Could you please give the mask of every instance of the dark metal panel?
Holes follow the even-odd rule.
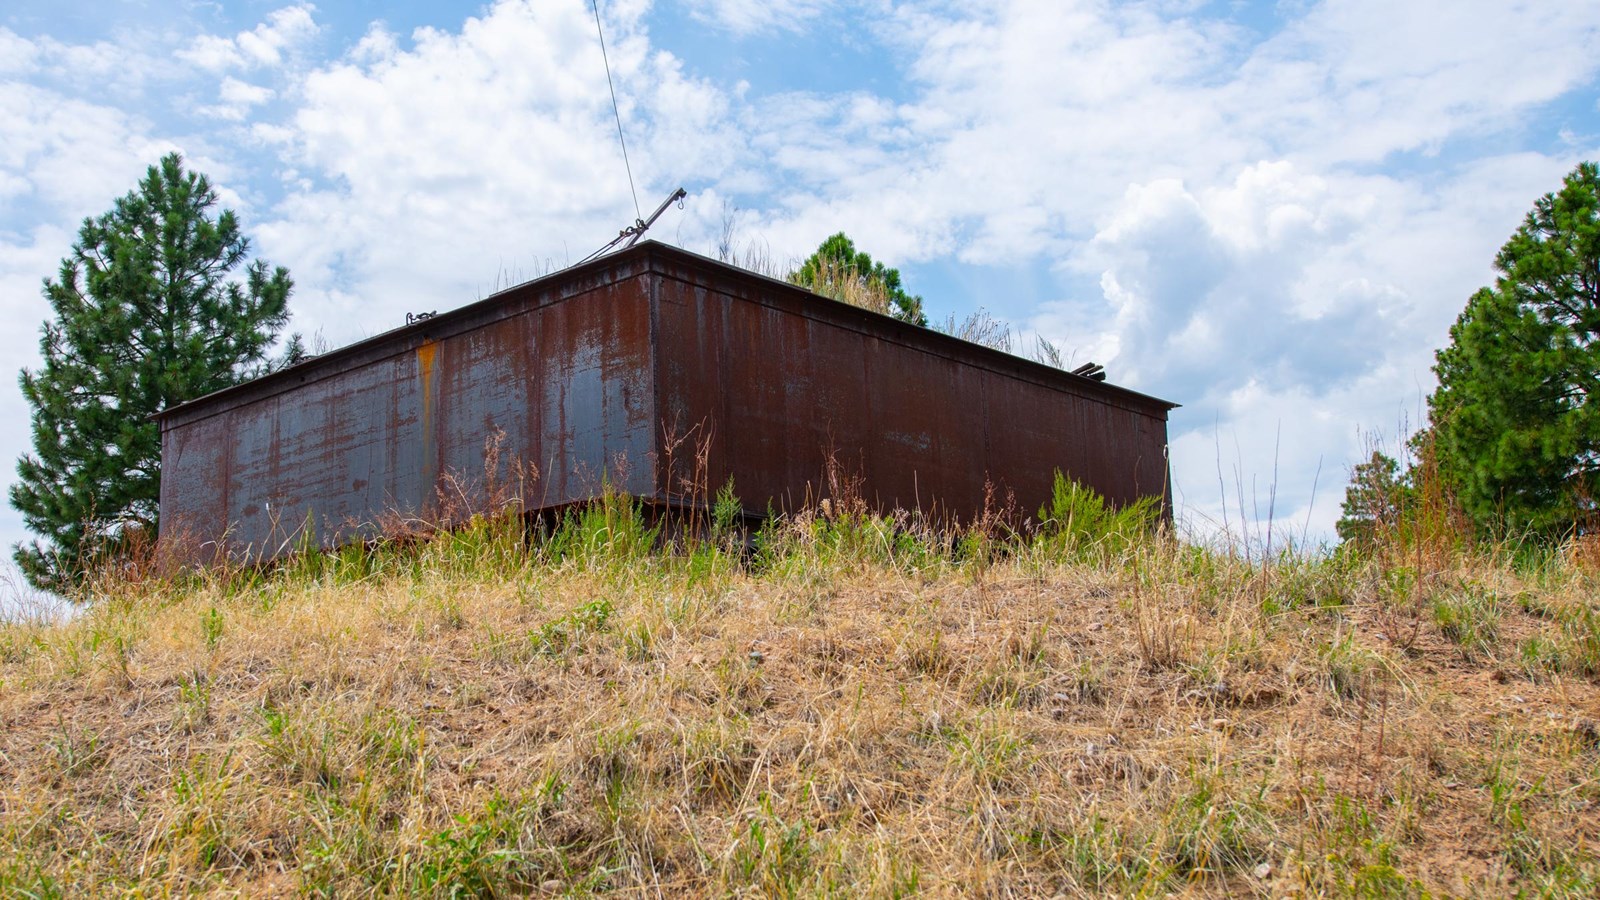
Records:
[[[935,355],[873,341],[866,349],[860,390],[872,430],[865,436],[867,472],[873,499],[886,507],[923,508],[964,516],[982,507],[985,478],[991,478],[991,459],[982,451],[987,425],[982,395],[988,379],[985,373]]]
[[[232,441],[227,460],[229,490],[226,508],[232,528],[228,544],[238,555],[273,556],[303,540],[308,523],[314,530],[309,537],[321,543],[377,531],[376,519],[384,512],[404,519],[424,514],[426,449],[421,438],[423,421],[419,409],[426,379],[407,357],[396,357],[346,371],[341,378],[317,381],[291,394],[277,394],[233,409],[218,418],[232,422]]]
[[[303,524],[314,519],[318,543],[332,543],[413,522],[436,523],[481,506],[491,477],[508,484],[512,466],[537,467],[538,480],[520,482],[528,508],[551,507],[594,496],[604,480],[629,493],[661,501],[708,494],[731,475],[751,512],[798,508],[829,494],[829,468],[859,480],[861,496],[881,508],[915,507],[965,519],[983,507],[986,481],[1014,491],[1024,513],[1038,508],[1058,467],[1120,502],[1166,491],[1166,402],[1076,376],[811,295],[798,288],[670,248],[647,243],[168,411],[163,416],[162,535],[227,541],[234,554],[270,557],[293,545]],[[487,445],[499,445],[499,471],[485,471]]]
[[[1097,402],[1093,398],[1053,391],[1028,382],[992,383],[985,396],[988,439],[986,447],[990,471],[1002,475],[1031,515],[1047,498],[1055,469],[1091,486],[1117,504],[1126,503],[1147,495],[1165,496],[1165,418]]]
[[[225,418],[212,418],[185,430],[165,430],[162,435],[162,478],[160,492],[160,526],[163,537],[170,537],[193,558],[209,559],[229,526],[227,514],[229,429],[231,422]]]
[[[292,367],[181,404],[156,415],[165,428],[174,427],[276,394],[296,390],[322,379],[340,377],[344,372],[411,351],[423,339],[440,340],[486,327],[609,285],[619,285],[648,271],[653,252],[659,252],[661,245],[645,244],[634,250],[586,263],[519,285],[458,309],[448,311],[311,358]]]
[[[537,407],[543,423],[537,444],[543,451],[538,458],[543,485],[540,505],[558,505],[596,495],[605,479],[622,491],[649,496],[655,487],[649,463],[655,446],[655,414],[651,382],[649,306],[642,278],[598,290],[550,309],[552,318],[529,385],[537,389]]]
[[[306,382],[218,394],[164,419],[163,533],[175,537],[180,522],[214,540],[225,531],[231,554],[268,559],[298,545],[309,522],[313,542],[326,545],[397,528],[446,523],[488,507],[490,479],[530,491],[525,502],[553,506],[594,495],[605,477],[622,490],[648,496],[653,490],[654,407],[650,386],[649,311],[642,278],[632,277],[568,297],[547,289],[544,296],[506,298],[522,309],[516,316],[490,315],[468,328],[413,329]],[[510,475],[514,465],[537,467],[538,479],[518,481]],[[498,471],[486,471],[487,460],[498,454]]]
[[[1147,494],[1166,496],[1165,423],[1169,404],[1053,370],[956,341],[817,297],[667,260],[658,290],[659,406],[682,429],[697,425],[712,434],[709,488],[732,476],[749,510],[761,513],[769,502],[789,510],[827,494],[830,462],[845,476],[855,476],[864,499],[881,509],[918,507],[938,515],[967,519],[983,510],[987,485],[992,482],[1002,503],[1010,490],[1023,513],[1032,514],[1047,500],[1054,471],[1059,468],[1122,504]],[[689,475],[680,461],[675,479]]]

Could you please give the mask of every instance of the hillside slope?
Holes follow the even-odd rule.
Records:
[[[1407,566],[1286,555],[1265,565],[1155,537],[1126,548],[1038,544],[1001,553],[976,541],[948,554],[868,519],[792,523],[750,564],[710,546],[676,554],[644,549],[634,524],[595,529],[532,554],[518,531],[490,525],[406,548],[307,558],[273,573],[101,585],[97,602],[69,625],[0,625],[0,896],[144,893],[515,895],[525,893],[1072,896],[1089,894],[1590,895],[1600,886],[1600,620],[1594,570],[1557,556],[1518,568],[1490,559]]]

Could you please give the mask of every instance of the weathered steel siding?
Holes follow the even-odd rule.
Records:
[[[414,327],[373,340],[366,352],[318,371],[314,361],[297,382],[274,375],[271,390],[237,389],[178,409],[163,425],[162,533],[214,541],[225,533],[228,551],[235,556],[273,557],[298,541],[309,516],[318,544],[333,544],[405,519],[436,523],[448,508],[483,508],[487,441],[502,434],[499,478],[507,480],[514,463],[537,465],[540,478],[524,484],[534,505],[557,505],[592,496],[605,476],[623,490],[647,495],[653,488],[651,467],[655,419],[650,377],[649,311],[644,280],[633,273],[617,281],[586,284],[577,299],[550,286],[507,298],[483,316]]]
[[[225,416],[214,416],[196,420],[183,429],[162,428],[162,477],[160,489],[160,535],[163,543],[190,558],[209,560],[219,550],[219,544],[229,527],[229,460],[231,453],[231,419]]]
[[[796,510],[827,495],[830,460],[877,508],[918,507],[944,517],[969,518],[984,507],[986,480],[1014,493],[1023,512],[1032,513],[1047,497],[1057,467],[1119,502],[1166,493],[1166,415],[1170,404],[900,323],[672,248],[644,244],[163,413],[162,532],[202,559],[221,543],[233,556],[272,557],[298,542],[309,519],[324,546],[411,520],[432,524],[484,503],[486,443],[498,440],[503,484],[513,464],[537,468],[539,478],[520,482],[527,509],[555,507],[596,495],[604,477],[621,490],[657,501],[683,502],[689,480],[709,494],[732,475],[748,511]]]
[[[731,277],[692,261],[664,261],[657,290],[659,408],[680,434],[698,425],[711,439],[707,479],[713,489],[731,475],[748,509],[762,512],[769,500],[783,510],[826,495],[830,458],[844,476],[858,476],[864,499],[880,508],[915,507],[966,520],[984,507],[986,481],[994,483],[1002,503],[1009,489],[1025,514],[1032,514],[1047,499],[1055,469],[1086,482],[1118,504],[1167,492],[1166,417],[1169,404],[885,319],[770,282]],[[690,475],[680,454],[675,481]]]

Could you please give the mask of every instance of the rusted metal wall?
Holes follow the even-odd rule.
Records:
[[[697,425],[711,437],[706,479],[713,490],[730,475],[749,509],[763,512],[769,499],[780,509],[794,509],[829,492],[828,468],[857,479],[865,500],[880,509],[917,508],[966,521],[984,508],[989,484],[1001,503],[1009,492],[1024,515],[1032,515],[1047,500],[1056,468],[1092,486],[1118,504],[1168,493],[1166,418],[1172,404],[888,319],[685,255],[665,258],[656,267],[657,405],[665,421],[682,433]],[[693,479],[681,452],[673,462],[673,484]]]
[[[518,488],[528,509],[559,506],[597,494],[603,476],[622,490],[661,503],[680,503],[733,477],[748,510],[793,509],[829,494],[828,467],[858,481],[863,498],[881,508],[914,507],[964,519],[984,507],[986,480],[1013,492],[1024,513],[1046,500],[1057,467],[1119,502],[1166,493],[1166,403],[813,296],[803,290],[658,244],[648,242],[163,413],[162,537],[196,558],[224,547],[230,555],[269,558],[298,543],[309,520],[321,545],[447,518],[451,511],[487,504],[486,444],[498,441],[500,459],[492,477]],[[538,469],[537,480],[512,478],[517,463]]]
[[[650,319],[642,257],[612,259],[567,279],[545,280],[453,313],[397,330],[257,381],[177,407],[163,416],[162,537],[190,546],[202,558],[224,542],[229,555],[272,558],[300,541],[308,519],[314,526],[313,540],[324,545],[443,518],[487,502],[486,444],[502,434],[496,477],[505,488],[522,488],[531,505],[560,505],[593,495],[604,477],[621,490],[649,495],[655,422],[651,384]],[[517,481],[516,471],[537,467],[538,479]]]

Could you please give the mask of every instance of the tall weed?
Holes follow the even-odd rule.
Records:
[[[599,498],[594,501],[568,509],[540,549],[546,559],[557,562],[573,562],[588,568],[613,568],[645,561],[657,544],[660,536],[660,524],[648,525],[643,504],[606,483]]]

